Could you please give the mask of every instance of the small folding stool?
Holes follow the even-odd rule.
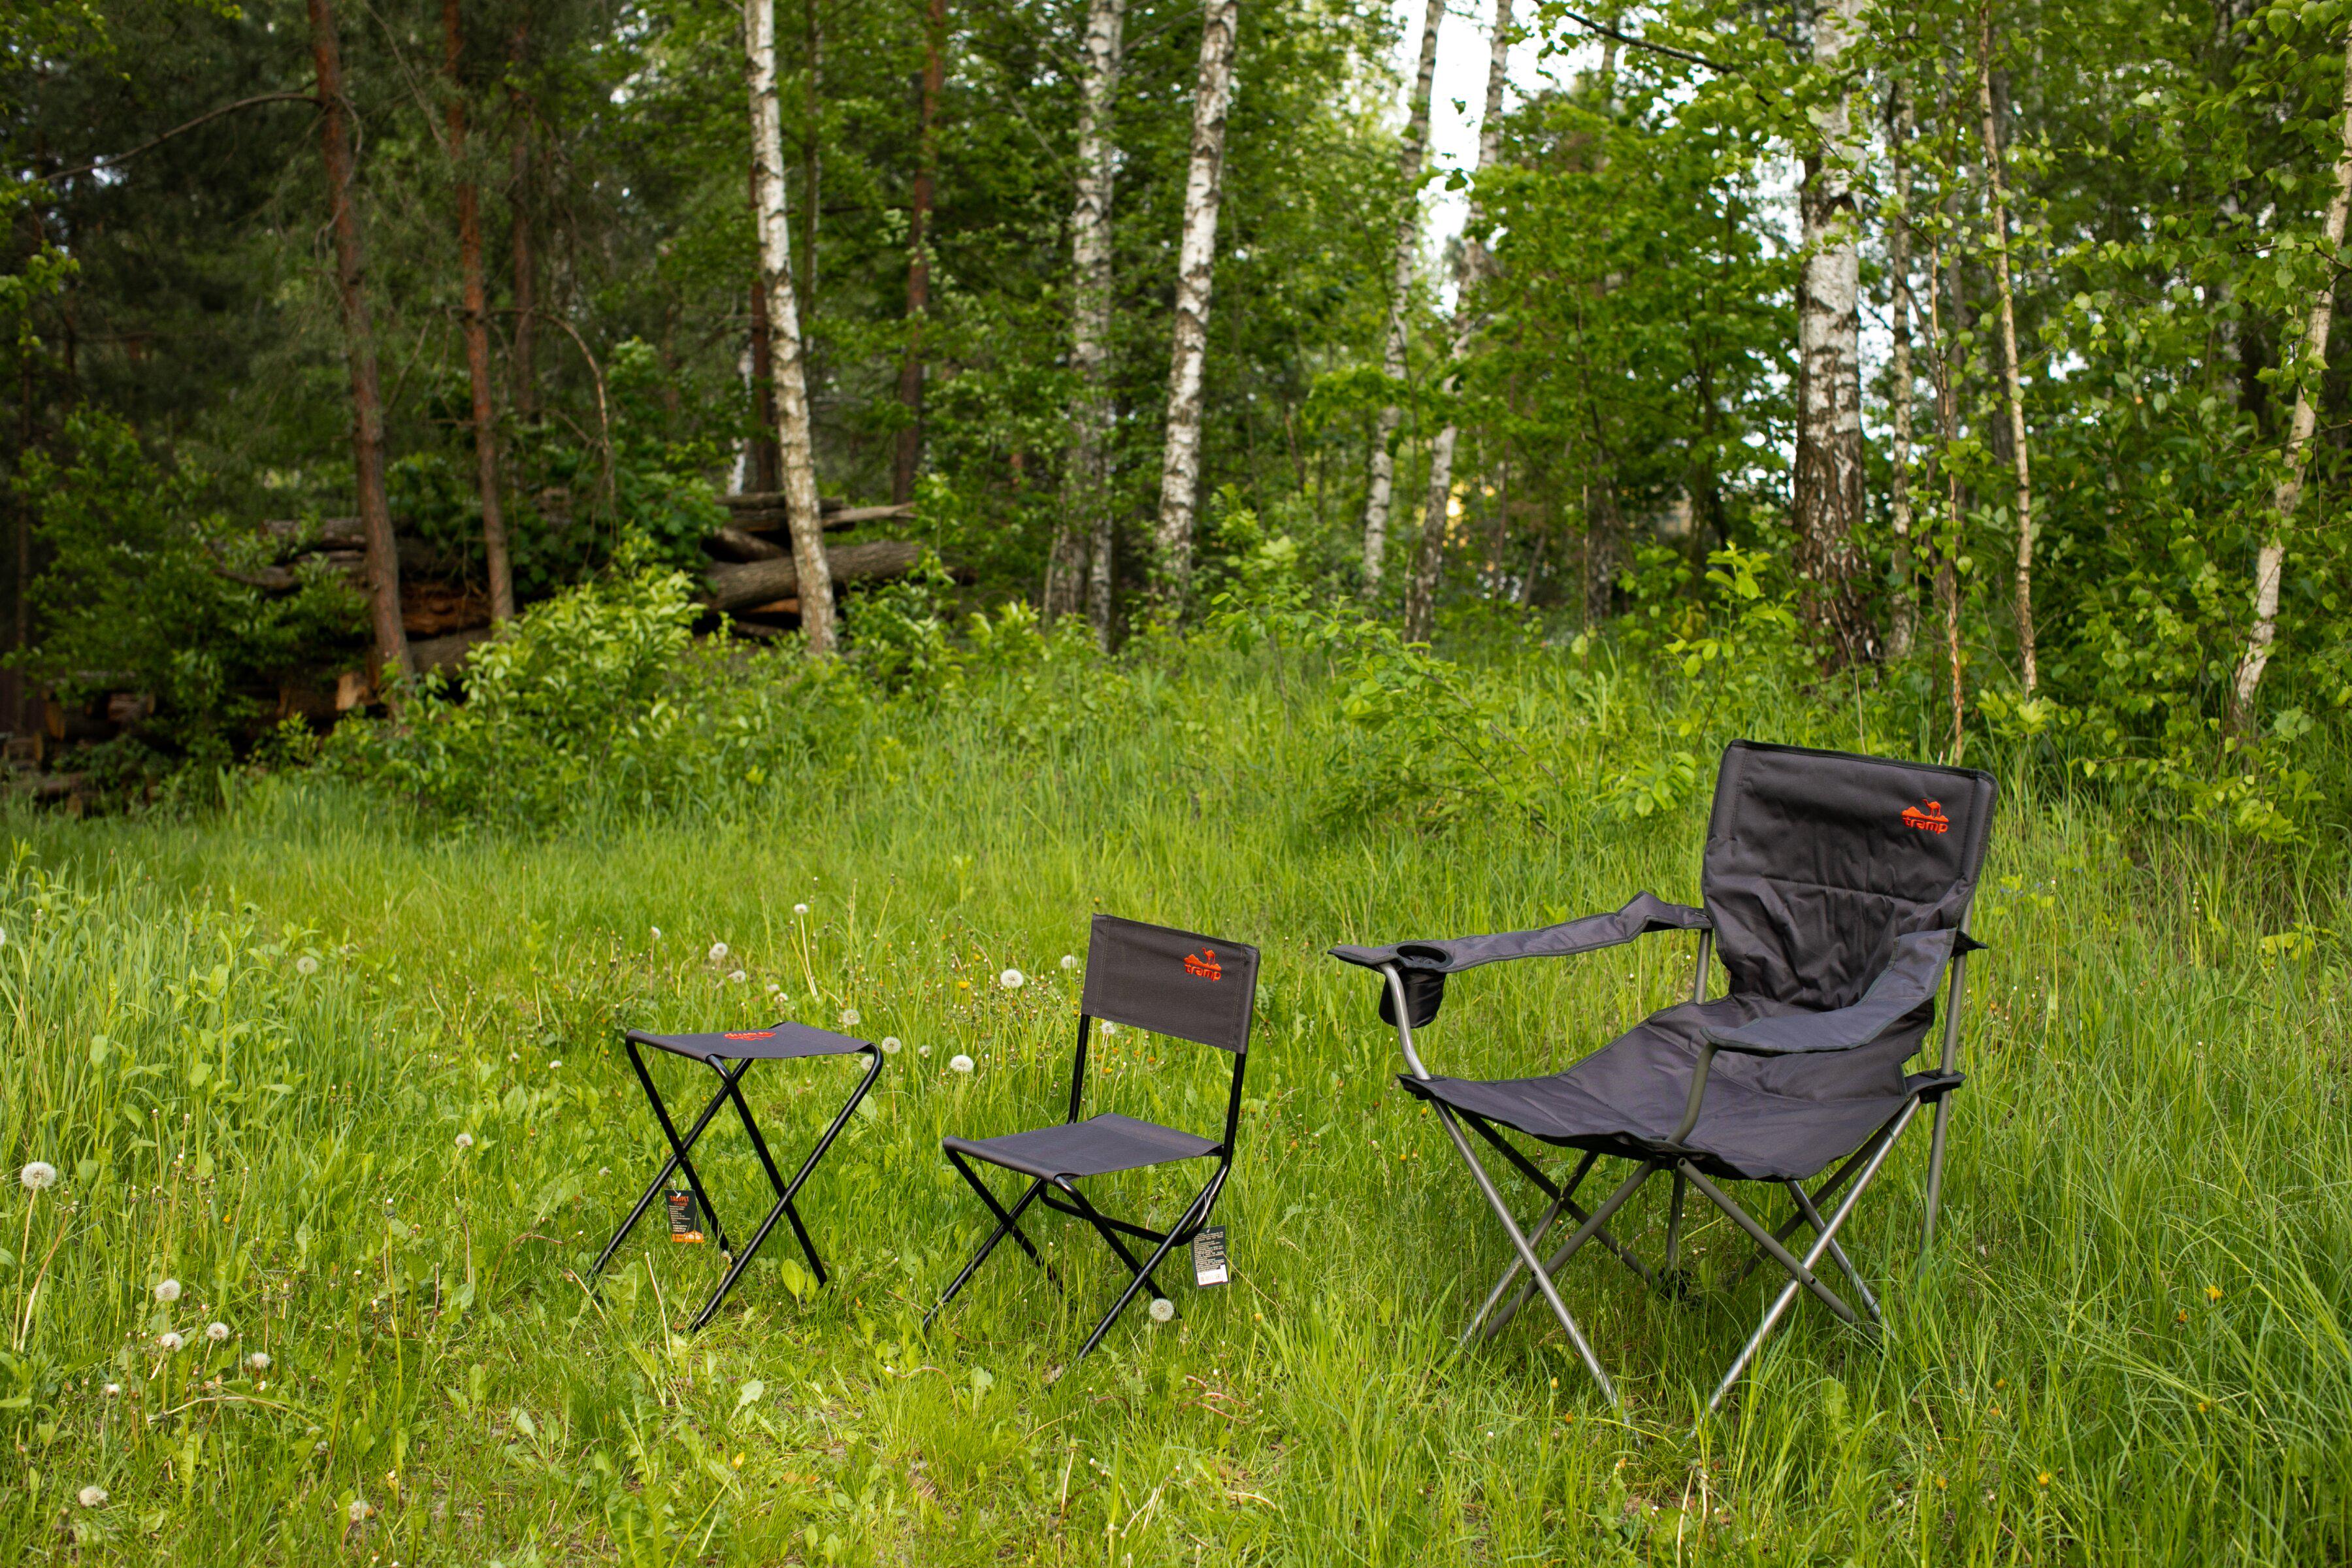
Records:
[[[1256,948],[1197,934],[1098,914],[1092,924],[1066,1122],[1056,1126],[981,1140],[947,1137],[941,1147],[998,1223],[923,1322],[926,1329],[955,1297],[1008,1233],[1059,1287],[1059,1279],[1018,1225],[1034,1200],[1089,1224],[1133,1276],[1069,1364],[1093,1351],[1144,1284],[1165,1299],[1152,1274],[1177,1246],[1190,1242],[1204,1228],[1232,1167],[1259,959]],[[1217,1141],[1107,1111],[1081,1121],[1087,1046],[1095,1019],[1221,1048],[1234,1056],[1223,1138]],[[1076,1184],[1090,1177],[1209,1157],[1216,1159],[1216,1169],[1165,1233],[1102,1215]],[[968,1163],[975,1159],[1028,1178],[1028,1185],[1008,1211]],[[1149,1261],[1139,1262],[1121,1236],[1156,1245]]]
[[[1588,1241],[1597,1240],[1664,1294],[1685,1293],[1678,1264],[1685,1190],[1696,1189],[1759,1248],[1731,1285],[1768,1258],[1790,1277],[1708,1401],[1717,1408],[1801,1289],[1848,1324],[1876,1332],[1881,1310],[1836,1237],[1918,1110],[1934,1107],[1925,1204],[1926,1237],[1933,1239],[1958,1043],[1969,914],[1989,839],[1996,784],[1981,772],[1737,741],[1723,756],[1702,865],[1703,909],[1670,904],[1642,892],[1619,910],[1528,931],[1330,950],[1382,975],[1381,1017],[1394,1026],[1409,1072],[1400,1084],[1430,1105],[1508,1237],[1515,1255],[1461,1337],[1493,1336],[1538,1290],[1607,1399],[1618,1394],[1556,1289],[1553,1278]],[[1413,1031],[1435,1019],[1449,975],[1497,961],[1576,955],[1671,930],[1698,933],[1692,1000],[1657,1012],[1563,1072],[1495,1081],[1432,1077],[1416,1051]],[[1662,1268],[1652,1269],[1607,1225],[1650,1177],[1673,1176]],[[1466,1126],[1550,1200],[1533,1226],[1522,1230],[1464,1132]],[[1735,1181],[1780,1186],[1793,1212],[1769,1229],[1724,1190]],[[1630,1161],[1633,1170],[1589,1213],[1575,1194],[1600,1157]],[[1503,1136],[1503,1128],[1580,1156],[1559,1181]],[[1927,1037],[1948,977],[1939,1062],[1931,1071],[1906,1072]],[[1729,976],[1727,994],[1706,998],[1711,943]],[[1853,1290],[1860,1312],[1815,1271],[1828,1259]],[[1576,1228],[1546,1258],[1536,1250],[1564,1214]],[[1801,1226],[1813,1233],[1801,1256],[1785,1245]],[[1496,1310],[1523,1268],[1529,1278]]]
[[[781,1217],[788,1220],[819,1286],[827,1274],[793,1201],[880,1073],[883,1057],[874,1044],[791,1022],[780,1022],[767,1028],[734,1032],[659,1035],[632,1029],[624,1037],[631,1062],[670,1150],[669,1156],[613,1237],[590,1272],[598,1277],[675,1173],[681,1171],[719,1248],[731,1259],[722,1279],[688,1326],[693,1331],[708,1324]],[[859,1054],[870,1057],[869,1066],[826,1131],[788,1184],[781,1174],[740,1086],[751,1063]],[[732,1253],[715,1208],[690,1157],[692,1150],[724,1104],[731,1101],[777,1198],[740,1254]],[[708,1104],[681,1139],[639,1047],[644,1046],[703,1063],[718,1076],[719,1085]]]

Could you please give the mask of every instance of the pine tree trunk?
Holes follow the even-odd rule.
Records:
[[[2017,534],[2014,600],[2022,690],[2030,696],[2038,689],[2038,674],[2032,586],[2033,551],[2032,497],[2015,326],[2003,162],[1999,144],[1990,75],[1991,24],[1989,2],[1979,5],[1977,58],[1982,149],[1988,177],[2003,353],[2004,393],[2015,479],[2014,508]]]
[[[933,209],[937,156],[937,113],[942,84],[946,16],[945,0],[929,0],[925,34],[926,52],[920,88],[919,131],[919,162],[910,206],[909,247],[906,302],[907,342],[897,390],[907,420],[898,432],[894,462],[892,500],[895,505],[911,501],[921,453],[924,370],[920,344],[929,298],[929,226]]]
[[[443,14],[447,100],[445,117],[449,156],[455,174],[459,235],[464,342],[468,372],[488,581],[493,623],[501,623],[513,617],[515,606],[508,540],[500,500],[496,419],[492,393],[478,187],[467,165],[467,126],[462,80],[463,29],[460,0],[444,0]]]
[[[366,293],[364,247],[355,204],[355,171],[336,24],[330,0],[309,0],[308,9],[320,115],[323,156],[330,192],[339,297],[353,405],[353,451],[357,504],[364,535],[372,626],[379,671],[386,679],[404,679],[410,669],[406,636],[402,623],[399,566],[385,486],[385,439],[376,349]]]
[[[829,656],[835,647],[835,608],[832,581],[822,542],[822,525],[802,332],[793,279],[790,217],[784,181],[781,118],[776,76],[774,0],[745,0],[744,11],[758,239],[775,361],[772,393],[776,408],[781,473],[797,576],[801,622],[811,655]]]
[[[2352,206],[2352,39],[2347,39],[2345,79],[2341,90],[2342,132],[2332,197],[2325,220],[2322,249],[2330,266],[2309,307],[2297,373],[2297,394],[2284,454],[2284,467],[2273,490],[2271,529],[2258,552],[2255,578],[2254,621],[2233,682],[2231,722],[2243,733],[2253,729],[2255,699],[2274,643],[2286,532],[2297,510],[2316,418],[2315,391],[2326,369],[2338,259]]]
[[[1226,130],[1237,38],[1238,0],[1205,0],[1176,290],[1163,467],[1156,534],[1158,594],[1171,616],[1181,613],[1189,584],[1200,471],[1205,358]]]
[[[535,375],[535,266],[530,231],[532,124],[528,100],[519,83],[528,47],[528,20],[517,24],[509,47],[509,111],[513,121],[509,202],[511,268],[515,322],[509,354],[515,407],[520,417],[535,422],[538,411],[538,392]]]
[[[1413,574],[1406,595],[1405,636],[1409,641],[1425,641],[1433,631],[1434,602],[1442,572],[1444,538],[1452,497],[1452,464],[1458,439],[1458,424],[1450,417],[1432,443],[1429,483]],[[1458,392],[1462,369],[1480,321],[1475,296],[1491,264],[1482,240],[1483,206],[1475,188],[1456,264],[1454,317],[1448,354],[1449,371],[1441,394],[1449,403]],[[1473,172],[1491,168],[1499,157],[1503,100],[1507,81],[1507,58],[1513,26],[1513,0],[1496,0],[1477,161]]]
[[[1888,222],[1887,244],[1890,270],[1893,276],[1891,401],[1893,405],[1893,440],[1890,484],[1893,597],[1890,616],[1889,653],[1895,659],[1908,658],[1915,642],[1917,602],[1912,558],[1913,521],[1911,483],[1914,404],[1913,388],[1910,195],[1913,182],[1906,152],[1913,130],[1913,112],[1900,82],[1896,83],[1888,140],[1895,199]]]
[[[1399,161],[1404,203],[1398,215],[1392,251],[1391,289],[1383,349],[1383,373],[1391,384],[1402,382],[1407,368],[1407,317],[1422,230],[1418,190],[1427,148],[1439,28],[1445,0],[1428,0],[1424,14],[1413,94]],[[1377,594],[1383,579],[1395,461],[1393,447],[1402,421],[1402,409],[1391,402],[1380,410],[1371,450],[1364,524],[1362,581],[1367,596]]]
[[[1125,0],[1090,0],[1085,45],[1086,67],[1077,133],[1076,186],[1072,216],[1073,312],[1071,364],[1080,384],[1071,424],[1062,515],[1049,561],[1045,607],[1048,618],[1076,613],[1084,597],[1100,646],[1109,647],[1113,544],[1108,485],[1108,446],[1113,415],[1108,376],[1113,283],[1111,212],[1117,164],[1111,118],[1122,65]]]
[[[1864,446],[1860,410],[1858,219],[1851,176],[1861,150],[1853,132],[1850,91],[1843,89],[1819,116],[1820,146],[1807,154],[1800,202],[1803,246],[1799,285],[1798,422],[1794,482],[1797,563],[1806,616],[1834,665],[1870,658],[1874,640],[1856,587],[1862,570],[1855,540],[1864,511]],[[1813,13],[1812,58],[1817,67],[1834,73],[1861,29],[1862,0],[1825,0]]]

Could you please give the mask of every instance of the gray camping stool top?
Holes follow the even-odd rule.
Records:
[[[1696,1186],[1791,1277],[1709,1399],[1717,1406],[1801,1288],[1850,1324],[1879,1323],[1879,1307],[1835,1237],[1921,1105],[1934,1105],[1925,1221],[1933,1240],[1951,1091],[1958,1086],[1958,1019],[1967,952],[1980,946],[1965,932],[1995,806],[1995,782],[1985,773],[1741,741],[1726,749],[1714,797],[1702,873],[1703,910],[1638,895],[1619,910],[1528,931],[1329,950],[1383,976],[1380,1016],[1395,1026],[1409,1068],[1402,1086],[1431,1105],[1510,1237],[1515,1256],[1463,1335],[1493,1337],[1538,1289],[1607,1397],[1616,1391],[1558,1293],[1552,1276],[1596,1237],[1651,1284],[1676,1294],[1685,1189]],[[1659,1011],[1563,1072],[1480,1081],[1430,1074],[1412,1034],[1436,1018],[1450,974],[1504,960],[1586,953],[1667,930],[1699,933],[1692,1000]],[[1608,1231],[1607,1222],[1653,1174],[1674,1175],[1663,1268],[1654,1270]],[[1551,1199],[1531,1231],[1520,1229],[1464,1132],[1465,1124]],[[1796,1211],[1776,1229],[1766,1229],[1717,1184],[1728,1181],[1777,1182]],[[1573,1195],[1597,1159],[1630,1160],[1634,1169],[1590,1213]],[[1564,1184],[1552,1181],[1500,1129],[1582,1154]],[[1934,1020],[1937,991],[1949,980],[1938,1066],[1907,1072]],[[1826,1255],[1863,1303],[1860,1314],[1813,1272]],[[1564,1212],[1578,1227],[1548,1258],[1535,1250]],[[1710,946],[1721,958],[1730,987],[1713,1001],[1706,996]],[[1801,1225],[1815,1235],[1801,1258],[1784,1245]],[[1851,1180],[1851,1189],[1826,1220],[1819,1208]],[[1532,1278],[1496,1310],[1523,1268]],[[1810,1194],[1804,1185],[1834,1164],[1839,1168]]]

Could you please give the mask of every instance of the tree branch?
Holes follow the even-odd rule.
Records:
[[[1721,74],[1737,74],[1732,68],[1698,54],[1652,42],[1629,35],[1603,23],[1563,8],[1557,13],[1591,31],[1626,46],[1702,66]]]

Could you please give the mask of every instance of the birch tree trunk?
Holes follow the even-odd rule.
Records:
[[[908,339],[897,390],[907,418],[898,435],[893,472],[892,502],[897,505],[911,501],[921,453],[924,375],[921,339],[929,301],[929,227],[933,206],[937,158],[937,115],[942,85],[946,0],[929,0],[925,28],[925,61],[921,82],[919,118],[919,162],[911,198],[906,310]]]
[[[1432,443],[1429,483],[1413,574],[1406,591],[1405,637],[1411,641],[1426,640],[1433,628],[1433,610],[1451,502],[1453,461],[1458,439],[1458,423],[1450,417]],[[1455,268],[1456,296],[1448,356],[1449,371],[1441,395],[1449,402],[1459,390],[1461,369],[1480,322],[1475,295],[1491,263],[1481,238],[1483,208],[1475,187]],[[1499,156],[1503,97],[1507,79],[1507,56],[1513,23],[1513,0],[1496,0],[1477,161],[1472,172],[1490,167]]]
[[[2254,621],[2234,679],[2231,721],[2242,732],[2252,729],[2255,698],[2274,643],[2286,532],[2298,508],[2316,416],[2314,389],[2325,371],[2331,326],[2337,262],[2352,205],[2352,38],[2347,38],[2346,72],[2340,98],[2343,124],[2331,201],[2325,219],[2322,250],[2329,265],[2326,279],[2315,290],[2308,310],[2301,355],[2296,364],[2297,394],[2284,455],[2284,468],[2273,491],[2271,530],[2258,552],[2255,576]]]
[[[1851,89],[1843,85],[1818,118],[1821,143],[1807,154],[1801,203],[1803,249],[1798,293],[1799,372],[1794,492],[1797,562],[1806,617],[1836,665],[1869,658],[1874,639],[1855,587],[1862,568],[1854,541],[1864,510],[1864,448],[1860,410],[1858,223],[1852,171],[1862,152],[1853,124]],[[1812,62],[1825,73],[1840,72],[1848,46],[1859,37],[1864,0],[1824,0],[1813,13]]]
[[[500,499],[496,421],[491,383],[478,186],[467,164],[467,125],[463,84],[463,27],[460,0],[444,0],[445,69],[448,95],[445,115],[448,154],[455,173],[460,248],[463,335],[468,374],[488,582],[493,623],[504,623],[515,615],[512,575]]]
[[[774,0],[746,0],[743,7],[752,136],[753,180],[761,280],[766,289],[774,370],[772,394],[777,413],[779,461],[797,577],[801,622],[811,655],[830,656],[835,645],[834,593],[824,547],[803,336],[792,274],[790,217],[785,188],[776,67]]]
[[[1170,615],[1181,613],[1189,583],[1200,470],[1204,367],[1225,135],[1237,37],[1238,0],[1205,0],[1177,281],[1163,465],[1156,536],[1159,595]]]
[[[1071,222],[1073,279],[1072,364],[1079,382],[1066,468],[1063,512],[1049,560],[1045,607],[1048,618],[1076,613],[1084,600],[1100,646],[1108,651],[1111,630],[1113,542],[1108,488],[1108,444],[1113,416],[1108,379],[1113,281],[1111,210],[1118,165],[1111,119],[1122,65],[1125,0],[1090,0],[1085,42],[1086,70],[1077,133],[1076,188]]]
[[[1979,5],[1977,55],[1980,136],[1989,185],[2003,355],[2004,391],[2014,467],[2014,508],[2018,536],[2015,562],[2014,611],[2019,642],[2022,691],[2031,696],[2039,686],[2032,590],[2033,554],[2032,498],[2014,317],[2005,185],[1990,79],[1991,27],[1990,4]]]
[[[336,24],[330,0],[309,0],[308,11],[320,117],[323,156],[330,191],[339,297],[353,405],[353,451],[357,505],[363,530],[372,627],[380,673],[386,678],[404,678],[410,670],[407,642],[402,620],[399,567],[385,485],[385,442],[377,354],[366,291],[364,247],[354,198],[355,169]]]
[[[1893,594],[1888,652],[1899,660],[1911,655],[1916,635],[1917,600],[1912,557],[1913,526],[1911,473],[1914,404],[1914,369],[1912,360],[1911,220],[1910,203],[1912,178],[1906,150],[1913,132],[1913,110],[1900,81],[1895,86],[1888,141],[1895,199],[1887,231],[1889,264],[1893,277],[1891,399],[1893,422],[1890,487]]]
[[[1418,187],[1426,155],[1440,22],[1444,13],[1444,0],[1427,0],[1414,86],[1405,134],[1400,151],[1400,174],[1404,195],[1393,241],[1390,300],[1384,338],[1383,374],[1392,384],[1402,380],[1407,367],[1406,320],[1422,230]],[[1370,456],[1363,540],[1362,585],[1367,597],[1377,594],[1383,578],[1395,463],[1393,447],[1402,421],[1402,408],[1391,402],[1380,411]]]

